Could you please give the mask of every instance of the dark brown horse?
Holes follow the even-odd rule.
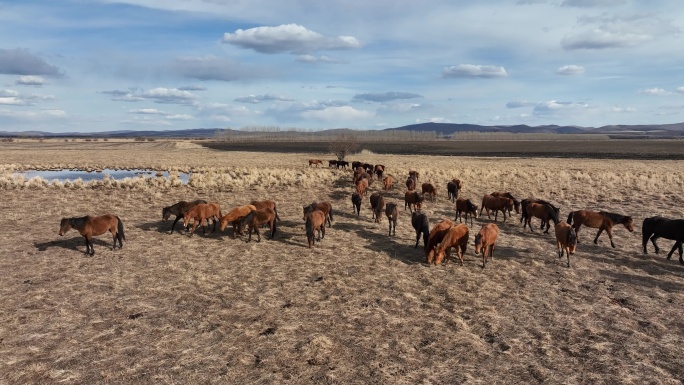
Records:
[[[398,219],[398,212],[396,203],[387,203],[385,211],[389,224],[389,236],[396,235],[396,227]]]
[[[545,204],[551,206],[555,210],[557,215],[560,215],[560,209],[549,202],[545,200],[539,199],[530,198],[526,198],[520,202],[521,210],[521,214],[520,223],[524,223],[527,219],[526,207],[530,203],[534,203]],[[546,224],[543,219],[539,228],[542,229]]]
[[[498,213],[500,210],[503,214],[504,222],[506,221],[506,212],[510,213],[513,208],[514,204],[513,199],[506,197],[497,197],[490,195],[485,195],[482,201],[482,205],[479,215],[481,216],[483,210],[486,210],[488,218],[491,219],[490,214],[490,210],[493,210],[495,213],[495,222],[498,218]]]
[[[529,226],[530,231],[534,231],[531,225],[531,219],[534,217],[541,219],[542,221],[546,223],[546,229],[544,233],[548,234],[550,226],[549,221],[553,221],[554,225],[559,223],[558,215],[552,206],[547,204],[534,203],[530,203],[526,205],[526,220],[524,224],[523,229],[527,226]]]
[[[356,211],[358,217],[360,215],[360,211],[362,203],[362,199],[360,194],[356,192],[355,191],[352,195],[351,199],[353,206],[353,210]]]
[[[385,171],[385,166],[380,164],[378,164],[374,166],[374,172],[376,175],[378,180],[382,180],[384,171]]]
[[[204,200],[196,200],[191,202],[181,201],[173,205],[163,208],[162,213],[162,218],[164,221],[168,220],[171,215],[175,215],[176,216],[171,228],[170,234],[172,234],[177,223],[182,218],[185,213],[194,207],[199,204],[205,204],[208,202]],[[186,229],[186,231],[190,229]]]
[[[568,216],[567,223],[572,224],[578,237],[580,227],[584,225],[591,228],[598,228],[599,230],[593,242],[597,245],[600,234],[605,230],[609,237],[611,245],[614,249],[616,247],[613,241],[612,234],[612,228],[617,224],[622,224],[628,231],[633,232],[634,230],[632,216],[624,216],[619,214],[602,211],[598,212],[587,210],[572,211]],[[577,242],[579,243],[579,237]]]
[[[375,223],[379,223],[381,218],[381,214],[385,204],[384,199],[379,193],[373,193],[370,197],[370,202],[373,214],[373,218],[375,219]]]
[[[521,203],[509,192],[501,192],[497,191],[490,194],[491,195],[497,197],[504,197],[509,198],[513,200],[513,203],[516,214],[520,214],[520,209]],[[510,216],[511,211],[510,209],[508,211]]]
[[[235,208],[230,211],[225,215],[221,217],[220,222],[220,230],[222,231],[226,228],[228,223],[231,222],[233,226],[233,234],[232,236],[234,240],[237,234],[242,235],[242,227],[239,226],[240,221],[245,217],[252,211],[257,210],[257,207],[253,205],[246,205]]]
[[[192,219],[193,223],[190,232],[190,236],[193,236],[198,224],[202,226],[203,234],[206,234],[204,222],[206,222],[208,227],[208,220],[211,218],[214,224],[212,232],[216,230],[216,225],[222,216],[220,205],[217,203],[208,203],[206,204],[199,204],[194,207],[184,214],[184,226],[187,227]]]
[[[326,214],[322,211],[318,209],[315,209],[307,214],[306,219],[305,226],[308,244],[310,249],[315,243],[315,232],[318,232],[318,239],[319,243],[322,237],[324,239],[325,231]]]
[[[430,183],[423,183],[421,186],[422,190],[421,191],[424,197],[426,194],[430,196],[430,200],[434,202],[434,199],[437,194],[437,189]]]
[[[426,248],[428,243],[429,233],[429,220],[426,214],[415,211],[412,214],[412,226],[416,232],[416,242],[414,248],[417,248],[421,234],[423,235],[424,248]]]
[[[478,207],[472,203],[470,199],[457,198],[456,201],[456,218],[459,219],[459,222],[462,223],[462,214],[465,214],[466,225],[467,223],[468,217],[470,214],[471,224],[472,227],[473,223],[473,217],[478,217]]]
[[[448,199],[450,199],[453,203],[458,197],[460,189],[461,191],[462,186],[461,181],[455,178],[450,181],[447,184]]]
[[[116,248],[117,239],[119,242],[119,247],[122,248],[122,242],[125,238],[123,224],[119,217],[112,214],[106,214],[101,216],[92,216],[65,218],[61,218],[59,234],[61,237],[68,232],[72,228],[76,229],[85,239],[86,249],[85,254],[93,255],[95,254],[92,241],[92,237],[101,235],[108,231],[113,235],[113,244],[112,251]]]
[[[414,210],[420,210],[424,199],[423,195],[415,191],[409,191],[405,193],[405,209],[408,207],[412,213]]]
[[[415,190],[416,185],[416,181],[414,178],[410,177],[406,180],[405,184],[406,186],[408,191],[412,191]]]
[[[259,229],[260,225],[268,224],[271,234],[271,239],[274,238],[276,231],[276,222],[274,210],[267,208],[257,210],[253,210],[240,221],[240,227],[243,227],[246,223],[249,227],[249,236],[247,242],[251,242],[251,237],[254,231],[257,235],[257,242],[261,241]]]
[[[668,255],[667,258],[669,260],[677,248],[679,252],[679,262],[684,264],[683,251],[682,243],[684,242],[684,220],[680,219],[673,220],[658,216],[644,219],[642,226],[642,243],[644,255],[647,253],[647,244],[649,239],[650,239],[655,248],[656,255],[659,251],[659,248],[655,241],[659,238],[663,238],[676,241]]]
[[[328,223],[328,227],[331,227],[331,223],[333,219],[333,214],[332,205],[327,201],[325,202],[313,202],[307,206],[303,206],[303,220],[307,221],[306,220],[308,214],[313,211],[317,209],[323,211],[326,215],[326,222]]]

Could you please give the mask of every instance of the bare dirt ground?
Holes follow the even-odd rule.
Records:
[[[557,259],[553,236],[522,229],[518,214],[503,225],[494,259],[484,268],[470,245],[463,266],[453,261],[444,266],[426,266],[422,250],[413,248],[415,238],[408,211],[401,210],[396,238],[387,236],[387,220],[373,224],[367,197],[359,218],[351,213],[351,171],[309,168],[306,161],[312,154],[222,152],[174,143],[0,143],[1,211],[6,221],[0,239],[0,383],[149,384],[229,383],[236,384],[306,383],[367,384],[681,384],[684,377],[684,265],[661,254],[641,254],[641,220],[652,215],[684,218],[684,170],[678,161],[664,161],[451,157],[360,154],[350,159],[384,164],[398,182],[385,199],[403,206],[404,181],[409,169],[419,170],[422,181],[433,181],[441,195],[424,206],[432,224],[455,215],[446,197],[446,182],[456,176],[466,183],[461,195],[479,202],[483,194],[499,190],[551,200],[560,206],[563,220],[572,209],[601,209],[634,216],[637,225],[634,234],[619,226],[614,232],[617,247],[613,250],[604,234],[596,246],[592,242],[596,230],[583,228],[571,269]],[[232,230],[204,235],[168,234],[171,222],[161,222],[161,208],[177,201],[199,198],[220,202],[224,210],[257,199],[275,199],[281,219],[275,238],[250,243],[231,237]],[[14,181],[10,171],[30,167],[50,168],[68,165],[79,167],[154,167],[205,171],[188,186],[174,187],[133,182],[114,187],[24,184]],[[57,235],[60,217],[115,213],[124,221],[126,237],[123,250],[110,251],[111,236],[97,237],[94,257],[84,257],[83,238],[73,230],[63,237]],[[306,246],[301,206],[315,200],[329,200],[335,211],[333,226],[311,252]],[[483,223],[491,222],[485,217],[476,219],[470,240]],[[661,238],[660,247],[667,253],[673,243]]]

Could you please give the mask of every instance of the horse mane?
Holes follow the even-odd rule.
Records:
[[[631,217],[625,216],[620,214],[602,211],[600,211],[600,214],[610,219],[612,222],[617,223],[623,223],[630,219],[631,219]]]
[[[249,223],[253,218],[255,214],[256,210],[251,210],[250,213],[245,216],[240,222],[240,226],[242,226],[246,223]]]
[[[470,199],[467,199],[466,202],[466,208],[468,211],[475,210],[477,209]]]
[[[81,226],[87,221],[88,217],[89,216],[86,216],[82,217],[75,217],[69,218],[69,222],[72,227],[79,227]]]

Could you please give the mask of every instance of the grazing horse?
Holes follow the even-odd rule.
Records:
[[[342,160],[338,160],[337,163],[337,168],[341,168],[340,167],[346,170],[349,165],[349,162]]]
[[[501,192],[497,191],[490,194],[491,195],[497,197],[504,197],[509,198],[513,200],[513,203],[516,214],[520,214],[520,209],[521,203],[509,192]],[[509,210],[508,208],[509,215],[510,217],[511,212],[510,208]]]
[[[456,248],[458,257],[460,261],[461,265],[463,265],[463,255],[467,248],[469,236],[469,228],[464,224],[460,224],[450,227],[440,244],[435,250],[435,257],[434,261],[435,265],[440,265],[443,261],[447,263],[450,256],[450,248]]]
[[[381,218],[381,214],[385,204],[384,199],[379,193],[373,193],[370,197],[370,202],[373,213],[373,218],[375,219],[375,223],[379,223]]]
[[[396,235],[396,228],[398,217],[397,203],[387,203],[385,211],[389,224],[389,236]]]
[[[338,167],[338,161],[336,160],[328,160],[328,161],[329,166],[327,167],[331,167],[333,166]]]
[[[479,232],[475,237],[474,244],[475,242],[475,254],[479,254],[480,251],[482,251],[482,255],[483,261],[482,268],[485,268],[488,256],[493,258],[493,253],[499,232],[499,227],[495,224],[489,223],[482,226]]]
[[[478,207],[472,203],[470,199],[457,198],[456,201],[456,218],[458,218],[460,223],[462,223],[462,216],[463,212],[465,215],[466,225],[467,223],[468,217],[470,214],[471,226],[473,225],[473,217],[478,217]]]
[[[252,205],[256,207],[256,209],[270,208],[271,209],[275,212],[276,220],[280,221],[277,210],[275,201],[271,200],[264,200],[260,201],[254,200],[250,202],[250,205]]]
[[[369,183],[367,179],[360,179],[356,184],[356,192],[360,195],[367,195],[367,191]]]
[[[303,220],[306,220],[308,214],[313,211],[317,209],[323,211],[326,216],[326,222],[328,223],[328,227],[331,227],[331,223],[333,219],[333,214],[332,205],[327,201],[325,202],[313,202],[307,206],[303,206]]]
[[[324,212],[318,209],[316,209],[306,214],[306,219],[305,226],[308,244],[310,250],[315,243],[315,232],[318,232],[318,240],[320,243],[321,238],[324,238],[325,232],[325,224],[327,216]]]
[[[453,203],[458,197],[460,189],[461,191],[462,186],[461,181],[455,178],[450,181],[447,184],[448,199],[450,199]]]
[[[412,221],[411,219],[412,226],[416,232],[416,242],[414,248],[417,248],[421,234],[423,235],[424,248],[426,248],[428,244],[429,232],[429,220],[426,214],[422,213],[416,211],[412,213]]]
[[[162,218],[164,221],[168,220],[171,215],[175,215],[176,217],[172,225],[171,230],[169,234],[173,234],[174,228],[178,221],[182,218],[184,214],[195,206],[199,204],[205,204],[208,202],[204,200],[196,200],[191,202],[181,201],[173,205],[163,208],[162,213]]]
[[[490,210],[493,210],[495,213],[495,221],[497,221],[498,215],[498,211],[503,212],[504,222],[506,222],[506,211],[510,212],[513,208],[514,204],[513,199],[505,197],[497,197],[490,195],[484,195],[482,202],[482,206],[480,209],[479,215],[482,216],[482,210],[486,210],[488,218],[491,219],[490,214]]]
[[[415,210],[420,210],[424,199],[423,195],[415,191],[409,191],[405,193],[405,209],[408,207],[411,212]],[[413,205],[413,209],[411,208]]]
[[[371,175],[371,179],[372,178],[374,167],[374,165],[367,163],[363,163],[362,167],[367,173]]]
[[[390,174],[382,179],[383,185],[384,190],[387,191],[393,188],[393,178]]]
[[[228,223],[231,222],[233,226],[233,233],[232,237],[234,240],[237,234],[242,235],[242,227],[238,226],[241,220],[249,214],[250,212],[259,209],[254,205],[246,205],[237,207],[228,212],[227,214],[221,217],[220,222],[220,229],[222,232],[226,228]]]
[[[417,183],[419,179],[419,173],[416,171],[412,171],[414,170],[410,171],[409,172],[409,177],[414,179],[416,182]]]
[[[611,245],[614,249],[616,247],[613,241],[612,234],[612,228],[617,224],[623,224],[626,229],[632,233],[634,230],[632,216],[624,216],[619,214],[602,211],[598,212],[587,210],[572,211],[568,216],[567,223],[572,224],[578,237],[580,227],[584,225],[591,228],[598,228],[599,230],[593,242],[597,245],[600,234],[605,230],[609,237]]]
[[[527,215],[526,208],[529,203],[535,203],[544,204],[548,205],[552,207],[558,216],[560,213],[560,209],[549,202],[545,200],[530,198],[526,198],[521,201],[521,214],[520,223],[524,223],[527,219]],[[546,221],[542,220],[540,228],[541,229],[546,225]]]
[[[684,242],[684,220],[681,219],[673,220],[658,216],[644,219],[642,227],[642,243],[644,255],[647,253],[647,245],[649,238],[654,245],[656,254],[659,253],[659,248],[655,241],[659,238],[663,238],[676,241],[668,255],[667,258],[669,260],[677,248],[679,251],[679,259],[680,263],[684,264],[682,243]]]
[[[202,226],[203,234],[206,234],[204,222],[206,222],[208,226],[208,220],[212,219],[214,226],[212,232],[216,231],[216,225],[222,216],[220,207],[218,203],[209,203],[205,204],[199,204],[184,214],[184,226],[187,227],[191,218],[193,221],[192,228],[190,232],[190,236],[193,236],[198,224],[198,222]]]
[[[256,233],[258,238],[256,242],[261,242],[259,227],[264,224],[268,224],[271,232],[271,239],[274,238],[276,231],[275,211],[269,208],[265,208],[263,209],[253,210],[240,221],[240,227],[243,227],[246,223],[249,227],[249,236],[247,242],[251,241],[252,232]]]
[[[318,159],[309,159],[308,162],[309,167],[313,165],[317,165],[315,166],[317,167],[322,164],[322,160]]]
[[[386,166],[378,164],[374,166],[374,172],[379,180],[382,180],[383,174]]]
[[[423,183],[421,187],[422,187],[422,193],[423,195],[428,194],[430,197],[431,201],[434,201],[434,198],[437,194],[437,189],[430,183]]]
[[[577,235],[574,228],[567,223],[561,222],[555,225],[555,232],[557,243],[558,253],[559,259],[562,258],[564,253],[566,254],[567,258],[567,267],[570,267],[570,255],[575,253],[577,242]]]
[[[406,181],[405,184],[407,188],[408,191],[412,191],[415,190],[416,185],[416,181],[413,177],[409,177]]]
[[[115,250],[117,241],[119,241],[119,249],[123,246],[122,241],[126,239],[124,232],[123,224],[119,217],[112,214],[106,214],[101,216],[88,216],[82,217],[62,218],[60,224],[60,229],[58,234],[61,236],[65,235],[70,229],[75,228],[85,239],[86,249],[85,254],[91,256],[95,254],[93,246],[92,237],[101,235],[108,231],[113,235],[113,245],[112,250]]]
[[[429,233],[427,245],[424,248],[426,263],[430,264],[433,262],[435,255],[435,249],[438,244],[441,243],[444,237],[450,228],[454,226],[453,222],[449,220],[442,220],[441,222],[437,223]]]
[[[357,212],[357,216],[361,215],[360,214],[360,210],[362,202],[362,199],[360,194],[356,192],[352,194],[351,200],[353,204],[354,208],[353,210]]]
[[[558,214],[551,205],[546,204],[534,203],[528,203],[526,207],[526,220],[524,224],[523,229],[527,226],[529,226],[530,231],[534,232],[531,223],[532,217],[540,218],[543,222],[546,222],[546,229],[544,233],[548,234],[550,226],[549,220],[553,221],[554,225],[559,223]]]

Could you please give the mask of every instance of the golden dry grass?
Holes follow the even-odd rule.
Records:
[[[350,172],[306,167],[310,154],[225,153],[176,142],[109,142],[89,143],[2,143],[0,161],[4,177],[0,209],[6,220],[0,241],[0,383],[154,384],[227,383],[455,384],[460,383],[505,384],[682,384],[684,348],[684,266],[661,255],[641,254],[640,223],[646,216],[684,217],[684,171],[678,162],[563,159],[513,159],[363,155],[353,158],[385,165],[398,182],[385,200],[402,204],[404,179],[410,168],[420,171],[422,181],[432,181],[442,194],[425,208],[432,222],[454,216],[452,204],[446,201],[446,181],[457,176],[466,183],[461,195],[479,201],[484,193],[506,189],[521,197],[546,198],[560,204],[562,217],[579,208],[602,209],[633,215],[638,225],[633,235],[621,227],[615,230],[616,249],[610,248],[606,237],[592,245],[595,230],[581,229],[581,243],[569,269],[557,261],[552,236],[522,230],[518,215],[503,225],[495,256],[482,271],[480,259],[469,246],[464,266],[454,263],[437,267],[424,265],[422,250],[412,248],[415,238],[408,211],[401,214],[396,237],[387,237],[387,220],[373,224],[367,197],[359,218],[352,214]],[[197,198],[218,201],[225,209],[257,199],[275,199],[281,219],[275,239],[248,243],[230,238],[230,229],[221,234],[169,235],[170,222],[160,222],[161,206]],[[68,167],[150,168],[204,171],[188,186],[130,182],[113,185],[88,184],[66,187],[60,184],[17,182],[10,171],[28,168]],[[111,237],[104,235],[95,240],[95,257],[84,257],[83,238],[73,231],[60,238],[57,234],[60,217],[113,212],[124,220],[127,240],[122,250],[110,251]],[[324,240],[311,252],[307,249],[300,206],[315,200],[331,200],[336,217]],[[661,249],[668,251],[672,242],[661,239]],[[476,219],[474,233],[486,219]],[[380,190],[380,183],[374,182],[370,191]]]

